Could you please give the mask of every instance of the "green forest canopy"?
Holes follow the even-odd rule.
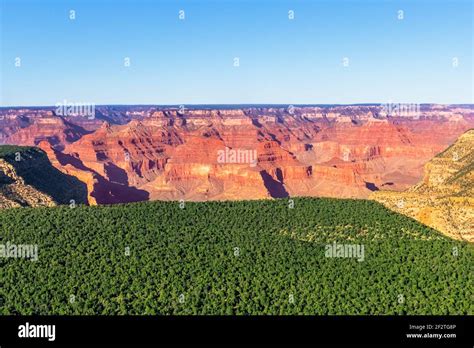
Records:
[[[186,203],[181,210],[179,202],[148,202],[109,206],[87,207],[23,208],[0,211],[0,243],[38,244],[40,259],[36,262],[24,259],[0,258],[0,314],[78,314],[82,315],[165,314],[294,314],[317,315],[354,314],[473,314],[473,245],[451,240],[414,220],[390,211],[374,201],[306,198],[297,198],[292,209],[287,199],[253,201]],[[361,263],[354,258],[330,258],[325,256],[325,245],[333,242],[364,245],[365,257]]]

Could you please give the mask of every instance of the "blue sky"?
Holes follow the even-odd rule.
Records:
[[[316,104],[335,103],[402,102],[473,103],[473,2],[469,0],[393,0],[310,0],[155,0],[1,0],[1,105],[53,105],[64,100],[100,104],[221,104],[244,103]],[[179,10],[185,10],[185,20],[179,20]],[[70,9],[75,11],[76,20],[69,19]],[[124,67],[125,57],[130,57],[130,67]],[[294,20],[289,19],[289,10],[294,10]],[[15,66],[16,58],[21,58],[21,67]],[[233,66],[236,56],[241,66]],[[342,65],[347,56],[349,65]],[[456,57],[459,66],[452,66]],[[401,9],[404,19],[398,18]]]

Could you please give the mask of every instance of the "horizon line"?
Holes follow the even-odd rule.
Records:
[[[183,103],[179,104],[115,104],[99,104],[84,102],[70,102],[74,104],[91,104],[97,107],[172,107],[176,107],[178,108],[182,106],[199,107],[269,107],[283,106],[287,107],[291,106],[296,107],[320,107],[343,106],[380,106],[390,104],[407,104],[428,105],[453,106],[474,106],[474,102],[466,103],[435,103],[431,102],[425,103],[397,102],[393,102],[378,103],[376,102],[358,103],[282,103],[209,103],[187,104]],[[59,102],[54,105],[1,105],[0,109],[13,108],[55,108]]]

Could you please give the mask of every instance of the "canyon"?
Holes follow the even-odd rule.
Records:
[[[308,196],[347,198],[367,198],[376,191],[405,191],[423,179],[424,165],[455,142],[459,136],[474,127],[474,107],[470,105],[444,105],[422,104],[416,112],[405,115],[395,109],[375,105],[354,105],[284,106],[280,105],[160,107],[156,106],[96,106],[94,118],[75,116],[66,117],[55,114],[54,108],[0,108],[0,144],[35,146],[44,151],[53,166],[67,176],[77,178],[87,189],[87,202],[92,205],[130,202],[148,200],[181,200],[190,201],[256,199]],[[236,154],[255,154],[257,160],[249,161],[248,157],[219,159],[221,151],[232,151]]]

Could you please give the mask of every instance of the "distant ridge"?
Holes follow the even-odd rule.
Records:
[[[351,103],[344,104],[318,103],[301,104],[287,103],[265,103],[257,104],[253,103],[221,104],[185,104],[187,103],[179,104],[96,104],[96,107],[146,107],[157,107],[161,109],[172,108],[179,108],[183,106],[188,109],[194,110],[205,109],[230,109],[253,108],[285,108],[289,106],[300,107],[320,107],[325,108],[351,106],[379,106],[390,102],[385,101],[383,102]],[[57,107],[54,105],[8,105],[6,106],[0,106],[0,109],[36,109],[49,110]],[[426,106],[439,105],[443,106],[474,107],[474,103],[451,104],[443,103],[415,103],[421,106]],[[404,103],[408,105],[413,103]]]

